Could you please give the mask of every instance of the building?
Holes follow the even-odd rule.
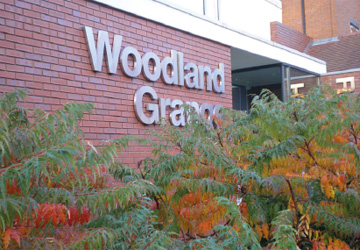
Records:
[[[175,126],[185,126],[186,118],[179,106],[183,103],[188,103],[206,117],[217,115],[220,107],[230,107],[247,110],[251,101],[251,94],[258,94],[264,87],[272,90],[280,99],[285,100],[289,97],[291,87],[295,94],[320,84],[320,77],[327,73],[326,62],[313,56],[312,50],[307,50],[311,43],[314,50],[317,40],[281,23],[284,19],[282,8],[286,1],[274,0],[186,0],[180,1],[168,0],[0,0],[0,92],[8,92],[18,88],[29,89],[29,97],[24,105],[30,108],[39,108],[51,111],[60,108],[66,102],[91,102],[96,105],[93,114],[87,116],[81,124],[88,139],[95,141],[118,138],[126,134],[142,135],[150,128],[158,128],[158,122],[163,116]],[[123,162],[132,165],[149,154],[149,149],[132,145],[123,156]],[[282,30],[286,31],[286,36],[282,37]],[[355,26],[358,19],[353,17]]]
[[[306,0],[282,0],[283,14],[283,24],[307,35],[314,40],[320,40],[338,36],[347,35],[350,33],[359,31],[360,13],[360,2],[357,0],[320,0],[316,1]]]
[[[283,14],[283,19],[282,23],[278,22],[271,23],[272,31],[272,41],[279,43],[325,61],[327,65],[327,72],[320,75],[323,84],[328,84],[340,93],[348,91],[360,93],[359,89],[360,81],[360,34],[359,30],[360,16],[360,0],[321,0],[317,1],[301,0],[282,0]],[[299,92],[306,92],[305,88]]]

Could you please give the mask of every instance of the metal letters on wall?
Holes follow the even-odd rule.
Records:
[[[220,94],[225,93],[224,63],[220,63],[219,68],[212,71],[209,66],[198,66],[191,62],[184,64],[184,54],[171,49],[171,56],[161,59],[153,52],[148,52],[141,56],[139,52],[134,48],[129,46],[121,49],[123,38],[121,35],[114,35],[113,44],[111,49],[109,34],[105,31],[99,31],[97,37],[97,45],[95,45],[95,40],[92,28],[85,26],[84,29],[93,71],[98,72],[102,72],[103,56],[105,51],[108,72],[116,75],[119,62],[124,74],[132,78],[136,78],[142,73],[146,80],[154,82],[161,78],[164,83],[168,85],[173,85],[184,86],[189,89],[193,89],[204,90]],[[143,123],[148,125],[159,123],[160,118],[164,118],[168,105],[172,110],[170,113],[170,122],[175,126],[185,126],[185,120],[189,121],[190,117],[185,118],[181,100],[171,100],[168,98],[158,98],[154,89],[148,86],[142,86],[136,92],[134,98],[134,105],[137,118]],[[205,103],[199,106],[196,102],[186,102],[199,113],[208,117],[209,121],[211,115],[220,116],[219,111],[222,105],[213,105]],[[144,111],[143,102],[144,95],[148,95],[153,101],[158,101],[158,103],[151,103],[147,104]],[[129,57],[132,57],[132,65],[129,65]],[[149,67],[151,62],[153,69]]]
[[[336,79],[336,83],[343,84],[343,88],[338,90],[337,93],[337,94],[341,94],[347,92],[354,92],[355,90],[355,77],[347,77],[343,78],[338,78]],[[350,83],[350,88],[348,88],[348,83]]]

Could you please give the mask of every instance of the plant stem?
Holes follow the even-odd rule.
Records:
[[[290,180],[286,179],[286,181],[288,185],[291,195],[292,199],[294,203],[295,212],[296,220],[296,221],[297,226],[299,222],[298,213],[297,204],[297,200],[296,200],[294,192],[290,182]]]

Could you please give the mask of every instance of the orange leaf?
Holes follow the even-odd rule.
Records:
[[[66,216],[63,208],[59,208],[58,211],[58,215],[60,223],[65,224],[66,224]]]
[[[269,238],[269,227],[267,223],[264,223],[262,226],[262,230],[264,238],[268,240]]]
[[[291,210],[295,211],[296,210],[294,201],[293,201],[292,197],[290,197],[288,205],[288,209]]]
[[[262,228],[260,225],[256,225],[255,230],[258,234],[259,236],[260,241],[263,235]]]
[[[321,184],[324,185],[324,186],[328,184],[329,182],[327,175],[323,175],[321,178]]]
[[[4,248],[7,249],[9,245],[10,241],[11,231],[12,233],[12,228],[8,228],[8,230],[7,228],[3,235],[3,240]]]
[[[201,223],[200,222],[199,228],[199,232],[200,234],[204,234],[208,232],[212,229],[211,220],[206,220],[208,221],[205,221]]]
[[[246,217],[247,215],[248,217],[248,208],[247,203],[243,202],[241,202],[240,207],[241,214]]]
[[[28,234],[29,233],[31,229],[28,227],[27,227],[22,226],[18,228],[18,232],[22,235],[24,236]]]
[[[313,246],[312,250],[326,250],[326,246],[324,242],[318,241],[314,241],[316,240],[312,241],[313,245]]]
[[[340,174],[339,177],[338,176],[340,182],[342,183],[346,183],[346,175],[342,174]]]

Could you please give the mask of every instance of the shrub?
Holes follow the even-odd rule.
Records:
[[[223,109],[221,118],[214,118],[211,123],[186,108],[186,112],[191,115],[191,122],[184,128],[175,128],[164,122],[158,130],[149,131],[151,140],[126,136],[118,140],[106,141],[99,148],[84,139],[78,124],[84,113],[91,111],[91,104],[66,104],[63,109],[50,114],[37,110],[30,112],[21,108],[17,103],[24,97],[24,93],[20,91],[3,95],[0,101],[0,149],[1,155],[0,196],[0,227],[3,247],[86,249],[309,249],[341,249],[360,248],[360,201],[359,197],[360,173],[360,123],[360,98],[352,95],[333,95],[316,88],[302,99],[291,99],[285,104],[267,91],[254,98],[251,110],[247,113]],[[139,162],[137,170],[127,167],[118,162],[118,152],[127,146],[131,141],[152,147],[152,155]]]

